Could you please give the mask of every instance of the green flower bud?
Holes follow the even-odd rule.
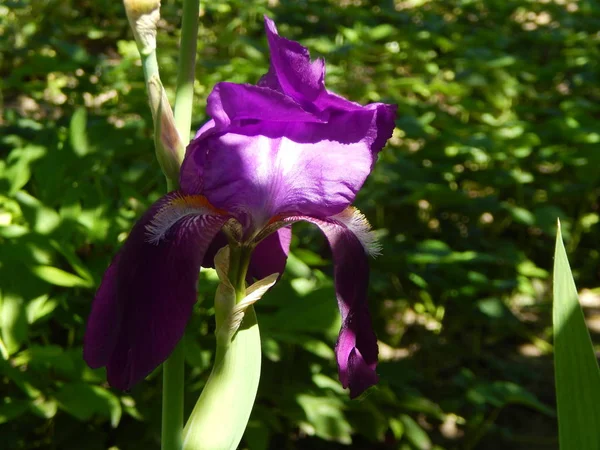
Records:
[[[179,171],[183,158],[185,150],[180,136],[176,128],[173,112],[159,77],[155,75],[150,77],[147,84],[150,108],[152,113],[154,125],[156,156],[162,170],[166,177],[176,182],[179,176]]]

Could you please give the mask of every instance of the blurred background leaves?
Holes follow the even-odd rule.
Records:
[[[569,255],[593,338],[600,332],[599,250],[600,130],[600,5],[588,0],[389,0],[203,1],[193,125],[197,129],[205,120],[205,99],[216,81],[256,82],[269,66],[261,15],[275,17],[282,35],[299,41],[327,60],[327,88],[359,102],[383,101],[400,105],[396,131],[356,202],[380,235],[384,251],[372,264],[370,306],[380,341],[380,385],[353,402],[338,383],[333,351],[339,323],[332,285],[330,255],[324,239],[309,226],[296,225],[293,252],[284,277],[257,307],[264,345],[264,366],[258,399],[242,445],[250,449],[558,449],[552,362],[550,274],[556,218],[560,217]],[[152,149],[152,127],[138,55],[120,1],[9,0],[0,4],[0,439],[6,449],[54,449],[159,448],[160,378],[155,374],[127,394],[109,389],[102,370],[91,371],[81,360],[82,335],[94,292],[108,263],[142,211],[166,189]],[[216,275],[206,270],[199,285],[201,297],[186,334],[187,406],[190,410],[209,374],[214,346],[212,306]],[[164,0],[158,48],[163,84],[170,90],[175,85],[180,3]]]

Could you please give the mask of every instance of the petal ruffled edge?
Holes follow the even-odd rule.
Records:
[[[327,121],[305,110],[290,96],[267,87],[255,86],[248,84],[239,84],[227,82],[221,82],[215,85],[207,100],[207,112],[217,125],[217,130],[222,131],[233,123],[239,123],[244,120],[257,120],[269,122],[311,122],[322,123]]]
[[[84,360],[93,368],[106,366],[108,382],[114,387],[126,390],[143,379],[168,357],[182,336],[196,300],[197,277],[203,255],[215,235],[229,217],[215,213],[207,214],[205,209],[199,209],[195,215],[188,211],[161,233],[160,239],[152,240],[155,219],[170,205],[174,208],[182,208],[180,192],[173,192],[162,198],[153,205],[135,225],[122,248],[105,274],[93,304],[84,339]]]
[[[270,52],[270,59],[271,63],[269,71],[259,82],[259,86],[266,86],[284,93],[292,97],[299,103],[303,105],[312,105],[320,95],[324,93],[325,63],[321,58],[311,62],[309,50],[297,42],[279,36],[277,28],[273,20],[265,16],[264,20],[266,33]]]

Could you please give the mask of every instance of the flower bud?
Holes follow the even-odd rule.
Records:
[[[184,147],[180,136],[175,125],[173,113],[164,89],[158,76],[152,76],[148,81],[148,96],[154,124],[156,155],[163,172],[171,180],[177,181],[179,176],[179,171],[184,155]]]
[[[157,25],[160,18],[160,0],[124,0],[124,4],[129,22],[134,34],[135,39],[139,50],[142,55],[147,55],[156,49],[156,43]]]

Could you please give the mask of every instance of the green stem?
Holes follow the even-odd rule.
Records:
[[[237,332],[231,341],[218,338],[215,360],[212,371],[200,397],[197,402],[184,430],[184,450],[236,450],[241,440],[251,413],[259,383],[261,364],[261,346],[259,329],[254,309],[249,307]],[[250,249],[230,246],[230,261],[228,277],[234,288],[237,303],[245,296],[245,279],[250,258]]]
[[[191,123],[193,101],[196,57],[199,15],[199,0],[184,0],[183,4],[181,36],[176,94],[174,112],[175,124],[185,146],[189,142]]]
[[[183,0],[182,25],[174,117],[176,128],[185,146],[188,142],[190,134],[193,99],[193,89],[196,55],[199,8],[199,0]],[[175,350],[163,365],[163,397],[161,450],[181,450],[182,444],[184,393],[184,368],[185,352],[181,341]],[[158,74],[158,67],[155,50],[145,57],[142,57],[146,82],[153,73]],[[168,191],[178,188],[178,181],[167,178]]]
[[[236,292],[236,303],[239,303],[245,295],[246,286],[245,285],[245,281],[250,261],[251,251],[249,248],[243,247],[230,243],[229,245],[230,249],[230,263],[228,275],[229,279],[233,286]]]
[[[161,450],[182,450],[183,411],[184,385],[184,366],[185,352],[183,341],[180,341],[170,356],[163,364],[163,382],[162,407]]]

